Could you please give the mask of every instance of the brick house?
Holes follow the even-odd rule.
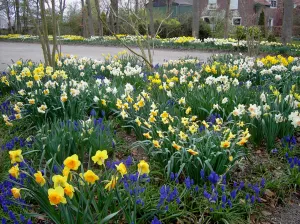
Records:
[[[230,9],[230,18],[232,26],[241,25],[245,26],[256,25],[258,24],[259,17],[262,11],[264,11],[265,17],[265,23],[266,29],[272,30],[279,34],[282,25],[283,7],[283,0],[231,0]],[[215,27],[216,20],[223,20],[225,15],[226,4],[227,0],[199,0],[200,4],[200,8],[199,9],[201,17],[203,20],[210,24],[212,31]],[[192,14],[192,10],[193,0],[173,0],[171,6],[172,16],[175,17],[179,16],[184,13]],[[295,5],[294,15],[294,24],[296,28],[296,31],[294,31],[294,35],[300,35],[300,0],[293,0]],[[167,12],[166,11],[166,0],[153,0],[154,9],[163,13]]]
[[[273,28],[280,27],[282,26],[283,8],[283,0],[231,0],[230,9],[230,17],[232,26],[239,25],[247,26],[250,25],[257,25],[261,12],[264,11],[265,17],[265,25],[267,29],[273,30]],[[213,30],[215,16],[221,16],[219,17],[224,18],[227,0],[200,0],[200,11],[202,19],[207,22],[211,24]],[[297,21],[300,17],[299,15],[300,11],[300,0],[294,0],[294,8],[295,17],[294,15],[295,25],[298,25]]]

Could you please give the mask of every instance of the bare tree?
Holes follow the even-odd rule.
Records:
[[[41,23],[41,27],[38,23],[38,19],[36,19],[29,6],[28,0],[24,0],[25,3],[27,7],[32,21],[37,31],[43,52],[46,67],[47,65],[52,66],[55,71],[55,54],[56,50],[59,54],[57,44],[57,17],[55,9],[55,0],[51,0],[51,16],[52,18],[51,23],[53,27],[53,42],[52,51],[51,51],[49,38],[48,37],[48,22],[49,22],[46,17],[46,13],[45,0],[39,0],[40,11]],[[57,55],[60,57],[60,54]]]
[[[199,38],[199,20],[200,16],[199,7],[199,0],[193,0],[193,18],[192,22],[193,24],[192,29],[192,33],[193,37],[198,38]]]
[[[229,28],[229,24],[230,8],[230,0],[226,0],[226,7],[225,14],[224,29],[224,38],[228,38]]]
[[[88,15],[88,22],[89,32],[89,36],[94,36],[95,34],[93,23],[92,11],[91,6],[90,0],[86,0]]]
[[[111,27],[110,29],[115,33],[119,33],[119,21],[118,21],[119,19],[118,14],[119,16],[118,7],[118,0],[111,0],[110,14],[109,19],[110,17],[110,27]]]
[[[82,35],[83,37],[87,37],[88,36],[87,29],[86,19],[87,19],[86,13],[84,0],[81,0],[81,7],[82,13],[81,11],[82,15],[81,19],[82,27]]]
[[[171,12],[173,1],[174,0],[166,0],[167,8],[167,14],[170,14]]]
[[[66,8],[66,0],[59,0],[59,11],[61,22],[63,19],[63,15]]]
[[[139,0],[135,0],[135,14],[137,14],[139,9]]]
[[[95,5],[97,13],[97,17],[98,29],[99,36],[103,36],[103,25],[101,19],[101,14],[100,9],[99,0],[95,0]]]
[[[149,17],[150,23],[149,22],[150,29],[150,34],[152,38],[155,37],[154,23],[153,8],[153,0],[149,0],[148,7],[149,11],[149,15],[150,19]]]
[[[12,5],[9,0],[4,0],[2,3],[4,6],[7,19],[8,23],[8,28],[10,31],[10,33],[14,33],[13,32],[11,21],[11,11]]]
[[[284,4],[283,18],[282,35],[282,42],[285,46],[288,43],[290,43],[292,38],[293,24],[293,11],[294,5],[293,0],[285,0],[283,4]]]
[[[20,0],[15,0],[16,16],[16,27],[17,33],[21,33],[21,28],[20,13]]]

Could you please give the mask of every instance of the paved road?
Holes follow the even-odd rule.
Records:
[[[43,59],[41,45],[34,43],[20,43],[4,42],[0,42],[0,71],[6,70],[7,64],[12,64],[12,60],[15,61],[19,59],[30,59],[37,62]],[[65,53],[76,55],[80,57],[88,57],[99,60],[103,58],[102,54],[109,54],[114,55],[126,48],[118,47],[92,46],[79,45],[62,45],[62,52]],[[188,51],[168,50],[161,49],[154,51],[154,64],[161,63],[165,60],[173,60],[181,58],[188,56],[196,57],[202,61],[206,61],[208,57],[209,57],[213,54],[209,52],[192,51]]]

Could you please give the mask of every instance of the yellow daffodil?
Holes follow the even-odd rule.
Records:
[[[41,172],[42,171],[36,171],[38,172],[34,174],[35,180],[40,186],[43,186],[46,182],[46,181]]]
[[[181,123],[186,126],[188,125],[189,121],[189,119],[185,117],[182,117],[181,119]]]
[[[146,161],[142,160],[141,160],[138,165],[138,171],[140,175],[146,174],[150,174],[148,173],[150,172],[149,165]]]
[[[118,177],[112,176],[111,180],[106,184],[105,189],[109,191],[115,188],[115,187],[117,183]]]
[[[10,175],[17,179],[19,176],[19,169],[18,164],[10,168],[9,173]]]
[[[249,141],[244,137],[243,138],[242,137],[238,143],[237,141],[237,145],[243,146]]]
[[[75,191],[73,186],[69,184],[67,184],[64,188],[64,192],[71,200],[73,198],[74,194]]]
[[[68,99],[67,95],[63,94],[63,96],[62,94],[60,98],[61,102],[63,102],[63,103],[67,101]]]
[[[177,144],[173,141],[172,143],[172,147],[176,149],[176,150],[180,150],[181,148],[181,146]]]
[[[161,138],[165,137],[164,136],[163,132],[161,131],[157,131],[158,136]]]
[[[16,163],[21,162],[23,161],[22,150],[20,149],[16,150],[13,150],[9,151],[10,158],[11,160],[11,164],[12,164]]]
[[[65,176],[58,175],[54,175],[52,178],[52,180],[54,184],[54,188],[59,187],[57,186],[65,187],[67,183],[67,177]]]
[[[141,122],[138,117],[135,119],[135,123],[136,122],[138,126],[141,126]]]
[[[33,105],[34,103],[35,105],[35,99],[28,99],[29,104]]]
[[[78,155],[75,154],[71,156],[66,158],[63,163],[64,163],[65,166],[72,170],[77,170],[78,168],[81,164],[81,163],[78,158]]]
[[[70,172],[70,168],[66,166],[65,166],[62,172],[63,176],[64,176],[68,177]]]
[[[243,127],[245,125],[243,121],[240,121],[237,123],[238,127]]]
[[[101,99],[101,103],[103,106],[107,106],[107,103],[105,99]]]
[[[189,114],[191,111],[192,110],[191,107],[188,107],[185,112],[187,114]]]
[[[178,102],[180,104],[185,105],[186,101],[185,102],[185,97],[181,97]]]
[[[159,141],[155,140],[152,141],[152,142],[155,148],[161,148]]]
[[[198,152],[195,151],[191,149],[188,149],[187,152],[188,152],[192,155],[198,155]]]
[[[226,140],[227,141],[222,141],[220,146],[223,148],[229,148],[231,144],[230,142]]]
[[[99,178],[93,171],[89,170],[86,172],[85,172],[83,176],[86,182],[88,182],[90,184],[94,184],[95,182],[95,181],[99,180]]]
[[[145,120],[144,125],[149,129],[153,126],[151,125],[147,122]]]
[[[148,139],[151,139],[152,137],[148,131],[147,133],[143,133],[143,136]]]
[[[17,188],[13,188],[12,187],[11,192],[13,196],[13,197],[17,199],[21,197],[20,191],[22,190]]]
[[[123,178],[123,175],[127,174],[127,170],[125,165],[122,161],[119,165],[115,165],[117,169],[117,172],[118,170]]]
[[[237,136],[235,135],[230,131],[229,135],[227,139],[229,141]]]
[[[188,136],[188,135],[181,131],[180,130],[179,136],[181,140],[186,141],[186,140]]]
[[[64,189],[60,186],[57,187],[48,189],[48,198],[50,202],[51,205],[57,205],[61,203],[65,204],[66,202],[67,204],[66,198],[64,196]]]
[[[170,114],[165,111],[163,111],[163,113],[159,116],[162,118],[168,118],[169,115]]]
[[[104,163],[105,161],[108,157],[107,150],[103,150],[103,151],[98,150],[94,156],[92,158],[93,161],[99,165],[105,165]]]
[[[133,101],[133,100],[130,96],[129,94],[126,98],[126,100],[128,103],[132,103]]]
[[[170,125],[168,127],[168,131],[169,131],[174,134],[175,133],[175,129]]]
[[[154,123],[156,120],[157,119],[153,116],[150,116],[148,119],[148,120],[150,123]]]

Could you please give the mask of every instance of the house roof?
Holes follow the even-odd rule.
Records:
[[[269,6],[272,4],[266,0],[255,0],[255,2],[261,4],[262,5]]]
[[[270,6],[271,5],[270,1],[266,0],[255,0],[255,2],[261,4],[261,5]],[[293,0],[294,4],[296,5],[300,5],[300,0]]]
[[[299,5],[300,5],[300,0],[294,0],[294,4]]]
[[[193,0],[174,0],[173,3],[180,5],[193,5]]]
[[[193,4],[193,0],[173,0],[172,3],[172,5],[188,5],[192,6]],[[153,0],[153,6],[156,7],[166,6],[166,1],[164,0]],[[148,4],[149,3],[145,4],[148,5]]]

